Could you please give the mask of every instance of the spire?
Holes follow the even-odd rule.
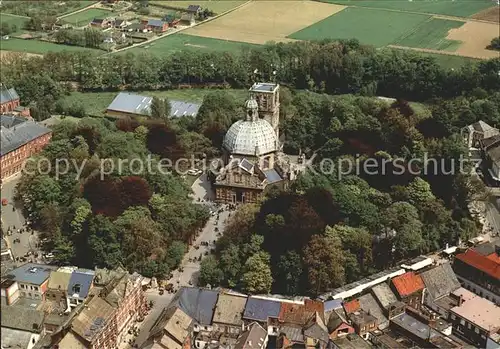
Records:
[[[258,105],[256,101],[253,97],[249,97],[251,98],[247,100],[245,104],[246,114],[246,121],[254,121],[258,120],[259,116],[258,115]]]

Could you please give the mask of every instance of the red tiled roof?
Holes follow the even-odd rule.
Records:
[[[408,272],[392,279],[392,282],[400,296],[400,297],[404,297],[412,294],[416,292],[424,289],[424,284],[422,279],[420,275],[418,275],[413,272]]]
[[[500,255],[499,255],[495,252],[487,256],[488,259],[493,261],[498,264],[500,264]]]
[[[279,321],[281,322],[297,324],[304,325],[311,317],[314,313],[318,312],[323,319],[324,313],[324,306],[323,302],[306,299],[303,304],[290,303],[286,302],[282,302],[279,315]]]
[[[356,311],[360,309],[360,303],[358,299],[355,299],[348,302],[345,302],[343,305],[345,312],[348,314],[354,313]]]
[[[493,278],[500,279],[500,264],[497,258],[491,258],[491,256],[484,256],[469,248],[465,253],[457,254],[456,259],[460,260],[465,263],[493,277]]]

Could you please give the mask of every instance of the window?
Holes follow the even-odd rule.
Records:
[[[474,329],[475,333],[479,334],[479,330],[476,326]]]
[[[453,314],[451,314],[450,317],[453,321],[454,320],[456,319],[456,316]]]
[[[461,325],[465,326],[465,320],[463,319],[461,319],[460,322]]]

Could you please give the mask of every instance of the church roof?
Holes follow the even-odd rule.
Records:
[[[257,156],[277,151],[277,142],[276,135],[271,125],[266,120],[260,119],[256,120],[240,120],[234,123],[229,129],[224,138],[223,147],[232,154],[246,155],[253,156]]]

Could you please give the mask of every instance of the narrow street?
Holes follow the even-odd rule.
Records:
[[[217,216],[211,216],[206,225],[186,254],[181,264],[182,272],[178,269],[173,272],[173,276],[168,282],[173,284],[176,290],[183,286],[197,285],[197,281],[199,276],[200,262],[199,258],[207,255],[214,246],[214,242],[217,238],[217,228],[220,233],[224,230],[225,222],[230,214],[228,211],[222,211],[217,221]],[[150,329],[162,311],[171,301],[175,293],[166,292],[160,296],[158,290],[149,289],[146,292],[147,299],[154,302],[154,306],[149,314],[141,324],[140,331],[138,336],[135,341],[139,348],[147,339]],[[210,185],[205,174],[204,174],[194,182],[192,186],[193,192],[193,202],[199,202],[198,199],[206,201],[212,199],[211,194]],[[130,344],[122,343],[121,349],[130,348]],[[202,245],[202,242],[207,244]]]

